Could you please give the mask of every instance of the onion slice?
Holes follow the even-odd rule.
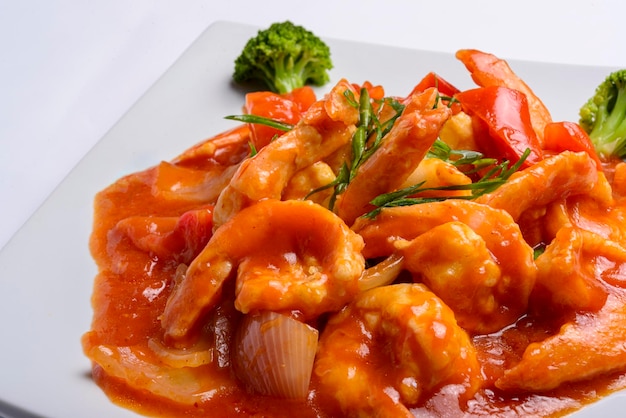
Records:
[[[404,257],[398,253],[392,253],[390,256],[376,265],[365,270],[359,280],[359,290],[364,291],[377,287],[392,284],[404,268]]]
[[[318,330],[289,316],[269,311],[265,311],[257,314],[249,314],[245,316],[241,323],[236,342],[235,355],[235,362],[238,377],[257,392],[264,395],[298,399],[303,399],[307,396],[319,335]]]
[[[160,361],[173,368],[194,367],[199,367],[214,362],[214,349],[207,347],[200,347],[199,345],[189,348],[178,349],[163,345],[159,339],[155,338],[148,339],[148,346],[154,354],[158,357]]]

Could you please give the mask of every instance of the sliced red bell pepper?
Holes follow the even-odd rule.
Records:
[[[138,249],[148,252],[165,259],[173,259],[186,264],[190,263],[204,248],[212,236],[213,220],[213,205],[206,205],[185,212],[180,217],[170,216],[133,216],[123,219],[116,224],[115,229],[127,236]]]
[[[295,89],[289,93],[283,94],[283,97],[290,100],[295,103],[298,107],[301,113],[306,112],[309,108],[317,99],[315,91],[309,86],[303,86],[303,87]]]
[[[543,154],[539,141],[531,123],[527,99],[524,94],[516,90],[500,86],[491,86],[472,89],[458,93],[454,96],[461,104],[465,112],[478,119],[487,129],[488,135],[478,133],[476,140],[480,147],[482,152],[489,157],[500,159],[504,158],[514,163],[518,161],[525,151],[529,148],[530,152],[522,167],[527,167],[542,160]]]
[[[441,96],[451,97],[460,92],[460,90],[434,72],[431,72],[424,76],[407,97],[404,102],[405,102],[414,94],[423,92],[429,88],[437,88]],[[454,115],[461,110],[457,102],[453,102],[451,106]],[[448,100],[443,102],[448,105]]]
[[[316,100],[315,93],[308,85],[283,95],[267,91],[251,92],[246,95],[244,110],[246,114],[261,116],[285,123],[294,125],[300,120],[302,115],[310,106]],[[266,145],[276,136],[282,135],[284,131],[260,124],[251,124],[251,140],[257,150],[259,150]]]
[[[364,87],[368,92],[370,99],[376,100],[380,100],[385,97],[385,93],[384,88],[380,85],[373,85],[370,81],[366,81],[362,84],[352,83],[352,87],[357,91],[359,91]]]
[[[205,206],[190,210],[181,215],[172,233],[167,236],[164,243],[166,247],[170,247],[179,248],[178,257],[188,263],[195,259],[208,243],[213,234],[213,205],[205,205]]]
[[[438,89],[441,94],[446,96],[451,97],[460,92],[460,90],[434,72],[430,72],[425,76],[422,79],[413,89],[411,94],[422,92],[429,88],[434,87]]]
[[[587,134],[578,123],[567,121],[561,122],[553,122],[546,125],[544,131],[544,149],[556,152],[571,151],[578,152],[585,151],[595,161],[597,169],[602,171],[602,164],[595,150],[593,143]]]

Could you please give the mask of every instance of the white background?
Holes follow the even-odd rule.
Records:
[[[575,64],[626,67],[626,45],[624,33],[626,6],[622,0],[598,1],[569,0],[483,1],[353,0],[313,1],[155,0],[0,0],[0,249],[5,244],[84,155],[204,30],[215,21],[225,20],[265,26],[288,18],[322,36],[419,49],[453,52],[461,48],[477,48],[508,58]]]

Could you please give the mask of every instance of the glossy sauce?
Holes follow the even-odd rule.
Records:
[[[123,178],[98,194],[95,203],[95,218],[91,249],[100,269],[94,285],[93,300],[94,316],[92,330],[84,336],[83,342],[86,352],[100,345],[130,347],[144,354],[146,362],[159,364],[159,360],[148,346],[148,340],[163,336],[159,318],[171,289],[172,281],[179,263],[174,257],[160,257],[139,249],[128,237],[114,227],[120,220],[134,216],[177,217],[199,205],[195,202],[158,199],[152,189],[157,167]],[[309,399],[301,402],[256,395],[242,385],[232,371],[228,350],[240,315],[233,308],[226,308],[229,317],[222,334],[221,361],[200,367],[206,385],[210,386],[201,400],[188,404],[179,403],[157,396],[139,387],[131,387],[124,380],[108,375],[106,370],[95,363],[93,371],[94,380],[115,403],[143,414],[158,416],[208,416],[219,410],[219,416],[277,416],[328,417],[340,415],[332,398],[321,393],[313,376]],[[508,394],[491,388],[481,390],[463,410],[459,405],[457,389],[451,386],[441,388],[420,407],[413,410],[418,416],[426,410],[441,416],[496,416],[525,415],[557,416],[571,412],[612,392],[626,387],[626,378],[624,372],[599,377],[585,382],[563,385],[554,390],[537,394]],[[537,315],[525,315],[515,324],[495,334],[475,336],[472,341],[477,348],[487,386],[501,376],[504,370],[519,361],[524,350],[531,342],[540,341],[556,332],[563,323],[574,319],[545,314],[539,306]],[[624,300],[624,290],[614,287],[612,292],[620,301]],[[209,317],[207,323],[217,324]],[[216,329],[208,333],[216,336]]]
[[[162,322],[170,294],[188,271],[187,267],[212,239],[214,205],[238,167],[250,153],[248,142],[269,143],[273,137],[250,137],[250,128],[245,125],[194,146],[176,159],[122,178],[96,195],[90,249],[99,271],[92,290],[93,323],[82,339],[84,352],[93,362],[93,378],[114,403],[149,416],[183,416],[342,417],[335,395],[313,372],[308,398],[300,401],[261,396],[242,383],[233,364],[235,337],[243,314],[235,309],[235,280],[225,280],[218,303],[206,311],[200,310],[200,319],[192,323],[180,340],[169,341]],[[612,252],[597,242],[574,262],[574,273],[582,272],[572,289],[555,302],[548,283],[533,287],[530,299],[523,281],[520,290],[503,282],[504,291],[491,294],[506,300],[494,314],[507,319],[505,329],[470,337],[480,366],[472,369],[472,378],[478,375],[481,389],[466,403],[458,400],[466,398],[467,384],[433,384],[410,412],[417,416],[562,416],[626,386],[626,272],[620,251],[607,257],[602,251]],[[513,237],[523,241],[527,264],[535,267],[530,246],[544,247],[543,237],[552,237],[570,221],[587,231],[625,243],[626,200],[626,164],[607,163],[604,168],[615,202],[610,208],[598,203],[605,194],[596,180],[596,168],[582,152],[575,157],[578,165],[565,158],[562,171],[529,177],[531,181],[497,198],[499,204],[522,212],[516,221],[524,238],[511,229],[496,231],[504,221],[513,220],[508,214],[496,221],[483,210],[466,214],[465,223],[482,228],[481,235],[501,250],[495,259],[514,273],[498,275],[497,280],[532,277],[518,272],[524,251],[514,251]],[[385,337],[375,337],[371,347],[355,363],[368,374],[372,386],[393,391],[394,355]],[[311,151],[307,145],[333,127],[342,134],[330,138],[350,139],[348,124],[326,120],[326,108],[318,104],[308,118],[310,125],[296,137],[305,154]],[[547,366],[538,343],[529,355],[527,348],[532,344],[548,341],[548,354],[569,359],[577,357],[570,370],[558,370],[545,381],[544,376],[534,376],[532,368],[514,370],[523,358]],[[569,352],[567,340],[559,346],[561,333],[577,334],[587,353],[602,353],[598,356]],[[269,271],[272,260],[291,258],[293,254],[274,254],[279,245],[269,240],[263,254]],[[496,381],[515,387],[519,382],[540,385],[542,390],[496,390]],[[279,167],[295,159],[291,145],[278,153]],[[332,313],[309,320],[322,334]],[[406,271],[398,277],[397,282],[421,281],[419,274]],[[523,314],[510,312],[516,305],[505,298],[521,296]],[[249,171],[246,186],[255,191],[259,172]],[[436,331],[429,334],[431,351],[443,345]],[[430,229],[451,221],[445,213],[441,219],[431,219]],[[279,172],[267,156],[268,167],[262,174],[290,174]],[[586,303],[583,310],[563,307],[572,300]],[[233,192],[235,206],[251,203]],[[329,104],[341,104],[346,96],[338,93]],[[340,152],[333,156],[322,153],[320,160],[346,157]],[[481,266],[468,261],[466,271]],[[479,318],[485,325],[498,318]],[[347,115],[356,113],[355,109],[345,105]],[[446,251],[446,246],[433,246],[433,251]],[[176,313],[185,311],[190,296]],[[624,365],[622,371],[616,372],[613,364]],[[376,254],[368,262],[389,254]],[[588,168],[582,175],[576,167]],[[365,332],[355,325],[353,332]],[[568,179],[580,180],[572,186]],[[390,237],[382,232],[382,242]],[[400,236],[404,225],[397,225]],[[453,329],[442,323],[443,330]]]

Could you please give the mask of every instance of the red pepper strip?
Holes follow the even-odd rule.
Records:
[[[441,94],[446,96],[451,97],[460,92],[460,90],[434,72],[429,72],[413,89],[411,94],[422,92],[431,87],[436,87]]]
[[[208,205],[186,211],[178,218],[171,216],[167,217],[151,216],[133,216],[123,219],[116,224],[115,229],[127,236],[138,249],[148,252],[165,259],[173,259],[186,264],[191,262],[204,248],[212,236],[213,218],[213,205]]]
[[[597,169],[602,171],[602,164],[596,152],[593,144],[587,133],[582,129],[580,125],[574,122],[565,121],[563,122],[553,122],[546,125],[544,132],[544,149],[550,151],[558,152],[569,151],[579,152],[584,151],[595,161]]]
[[[385,92],[383,87],[379,85],[373,85],[370,81],[366,81],[360,85],[356,83],[352,83],[353,90],[359,91],[363,88],[367,90],[369,95],[370,99],[375,100],[382,100],[385,96]]]
[[[164,245],[174,246],[179,248],[179,256],[183,259],[185,263],[189,263],[198,256],[207,244],[213,234],[213,205],[206,205],[206,206],[190,210],[181,215],[174,229],[170,235],[165,238]]]
[[[414,94],[422,92],[429,88],[436,87],[440,94],[447,97],[452,97],[461,91],[460,90],[434,72],[430,72],[425,76],[422,79],[413,89],[406,100]],[[460,111],[460,107],[454,102],[451,107],[454,115]]]
[[[265,117],[285,123],[294,125],[300,120],[302,115],[316,99],[314,92],[308,85],[283,95],[267,91],[253,92],[246,95],[244,111],[248,114]],[[283,131],[260,124],[250,124],[251,140],[257,150],[259,150],[266,145],[276,136],[283,135]]]
[[[303,87],[295,89],[289,93],[282,95],[285,98],[290,100],[295,103],[298,107],[301,113],[306,112],[309,108],[317,99],[315,91],[309,86],[303,86]]]
[[[500,58],[492,54],[487,53],[474,49],[462,49],[457,51],[456,56],[466,67],[469,71],[472,78],[478,86],[484,87],[493,86],[501,86],[511,88],[520,91],[526,95],[532,124],[539,141],[542,144],[545,125],[552,121],[550,113],[546,106],[527,84],[512,69],[506,60]]]
[[[516,90],[500,86],[491,86],[472,89],[458,93],[455,97],[461,104],[465,112],[478,119],[486,126],[488,134],[478,134],[476,140],[482,151],[488,157],[500,159],[505,158],[513,163],[517,162],[525,151],[529,148],[530,152],[522,167],[527,167],[543,160],[543,153],[538,139],[531,123],[527,99],[524,94]]]

